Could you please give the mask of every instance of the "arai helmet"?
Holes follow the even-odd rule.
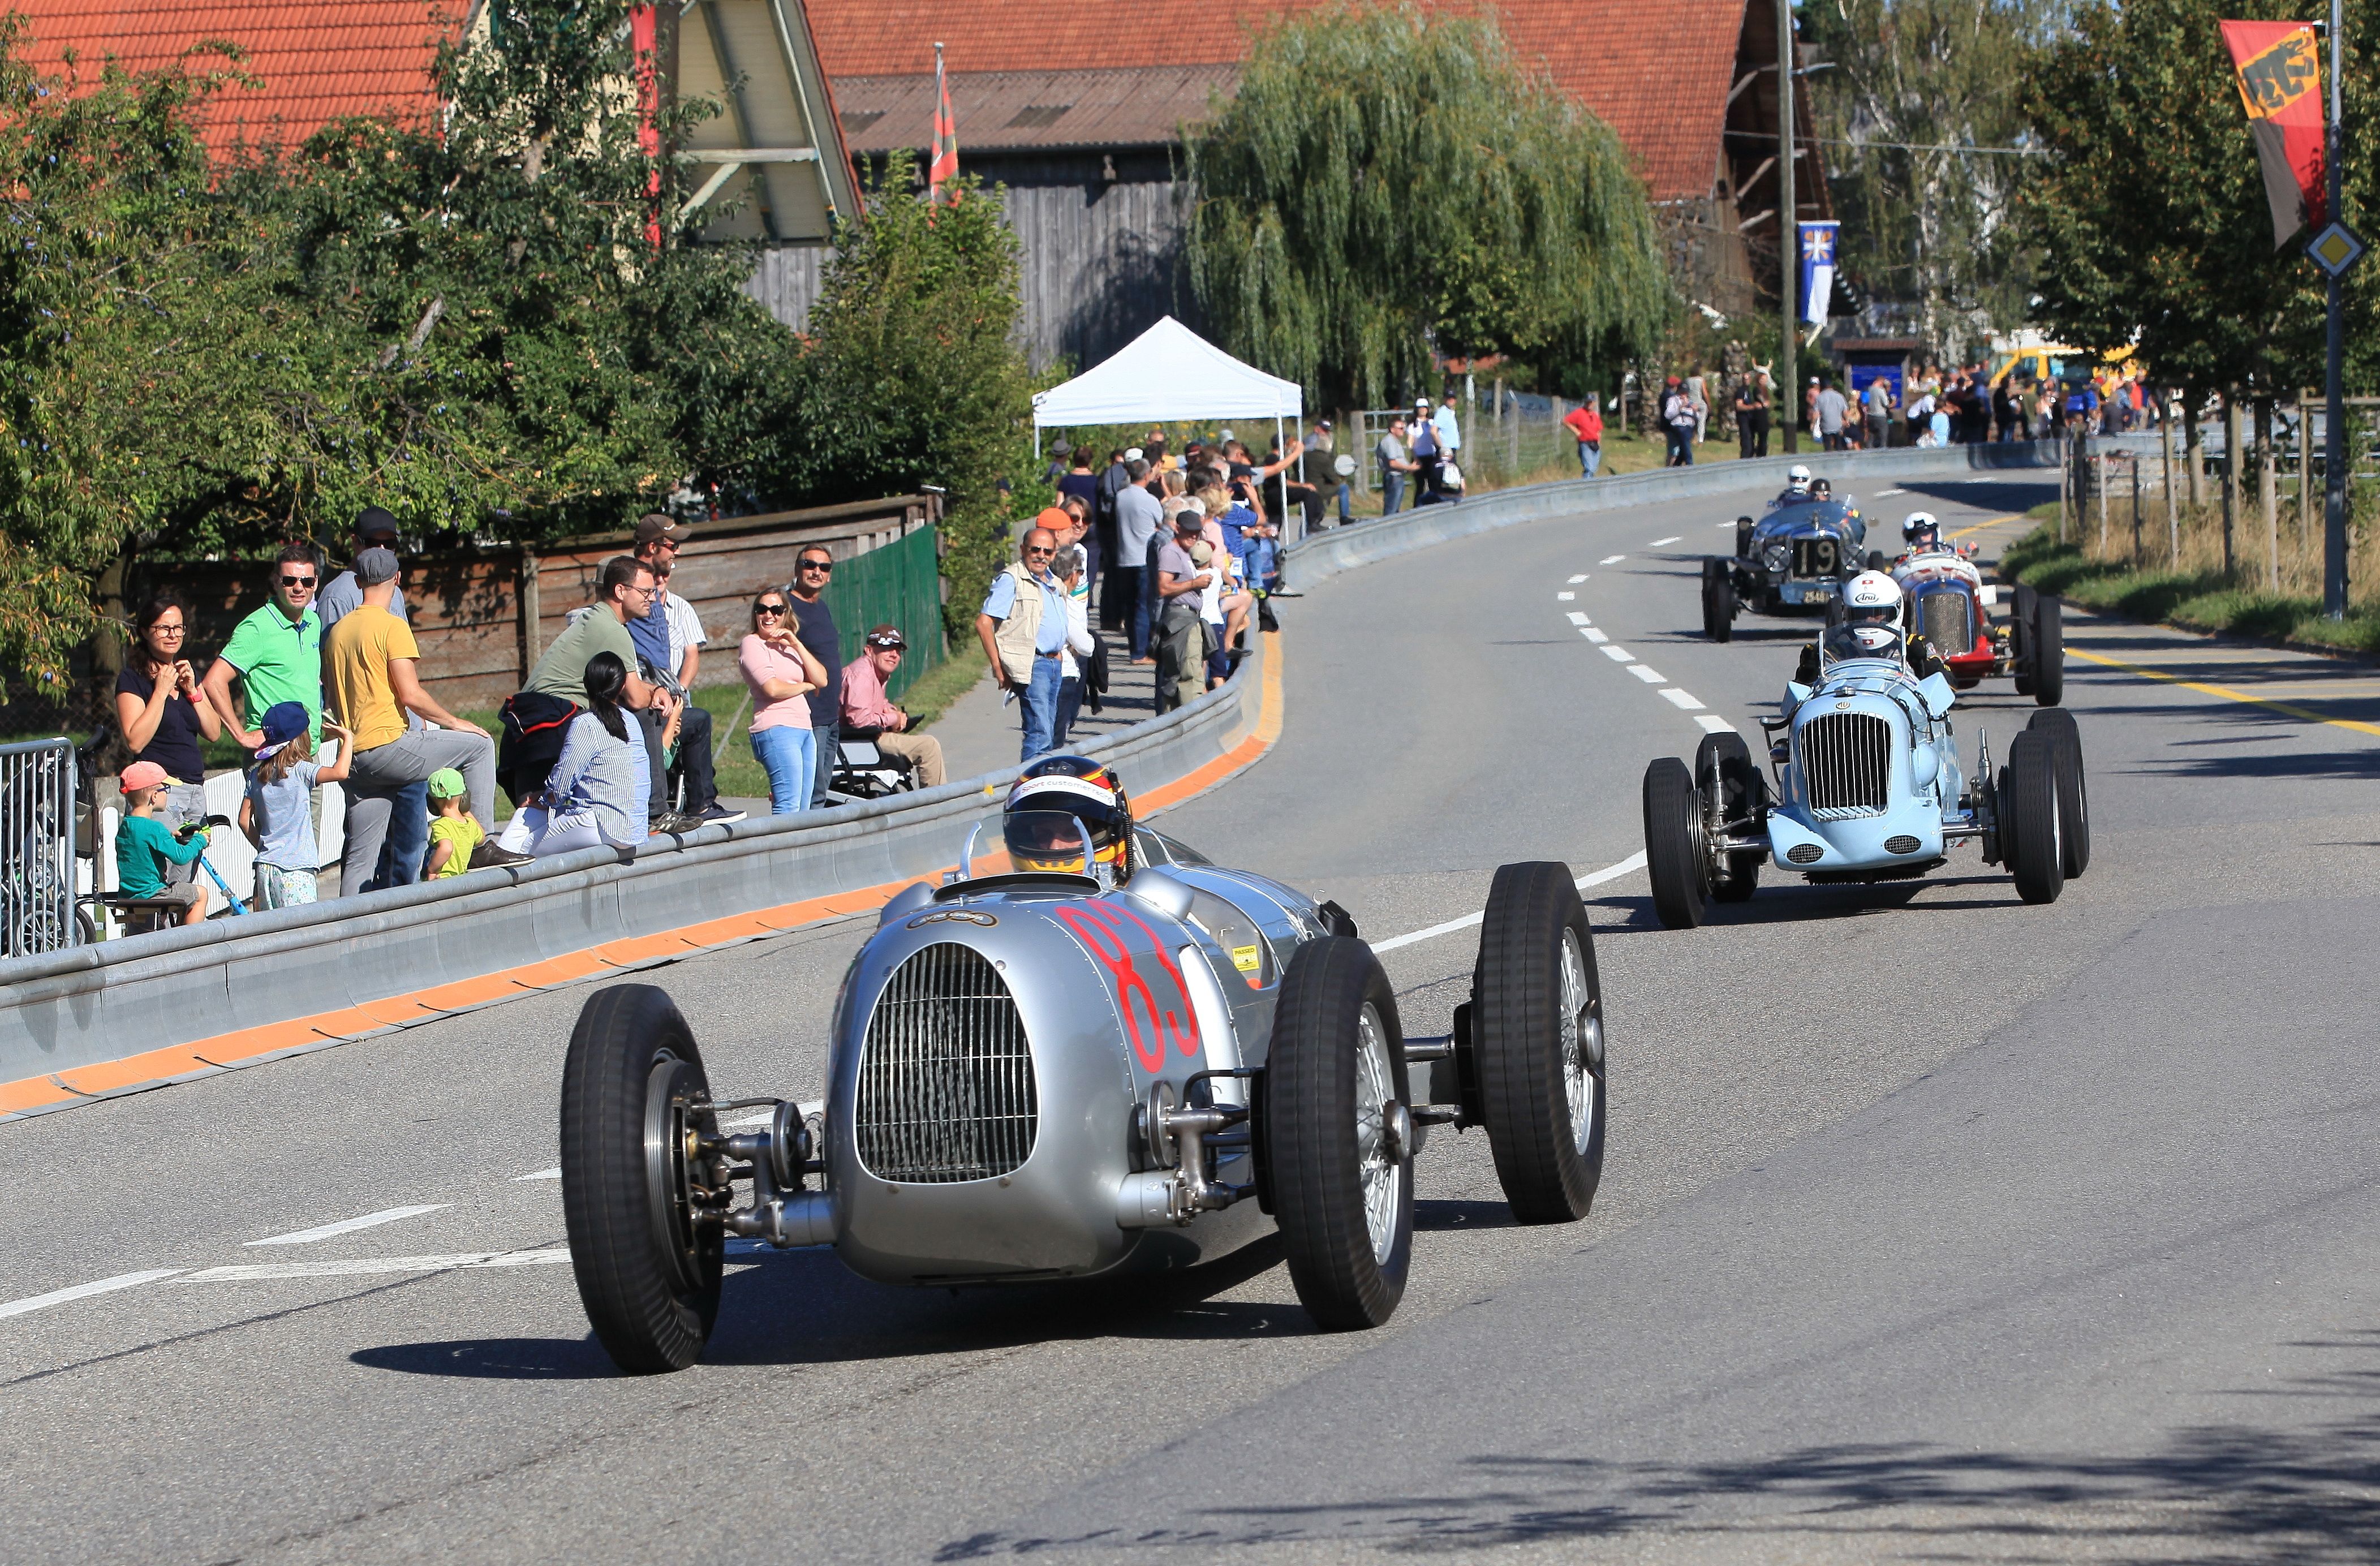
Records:
[[[1865,625],[1899,628],[1903,610],[1903,593],[1892,577],[1878,571],[1863,571],[1847,583],[1841,592],[1844,623],[1854,626]]]

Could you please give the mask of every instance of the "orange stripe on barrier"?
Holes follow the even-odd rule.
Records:
[[[62,1073],[0,1084],[0,1120],[88,1100],[88,1096],[207,1070],[330,1040],[346,1041],[571,982],[641,961],[692,955],[708,949],[877,908],[918,880],[939,881],[939,876],[913,877],[710,920],[650,936],[625,939],[536,963],[310,1016],[246,1029]],[[1282,681],[1279,633],[1268,633],[1263,686],[1257,725],[1230,751],[1135,800],[1136,809],[1152,814],[1201,794],[1255,762],[1282,733]],[[998,874],[1011,868],[1003,848],[978,854],[972,866],[977,874]]]

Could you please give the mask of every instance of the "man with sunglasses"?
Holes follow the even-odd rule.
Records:
[[[938,736],[908,733],[911,716],[888,698],[887,682],[896,674],[905,656],[905,639],[899,628],[888,624],[873,627],[865,637],[862,654],[843,669],[842,720],[855,729],[875,731],[874,745],[885,755],[911,762],[921,788],[940,787],[946,780],[945,762]]]
[[[251,753],[264,746],[262,715],[282,701],[297,701],[306,710],[310,733],[319,745],[322,710],[322,618],[311,604],[320,578],[319,558],[311,543],[293,543],[281,549],[273,564],[270,601],[239,622],[202,683],[203,693],[243,748]],[[237,677],[242,686],[237,704],[230,686]]]
[[[1048,528],[1035,527],[1024,533],[1018,564],[1008,566],[993,580],[977,621],[978,634],[998,682],[1020,704],[1023,734],[1021,759],[1028,761],[1053,747],[1069,611],[1068,589],[1050,570],[1058,539]]]
[[[840,734],[843,668],[839,635],[832,612],[822,596],[834,570],[834,559],[824,544],[804,545],[797,553],[795,579],[789,589],[797,637],[828,673],[828,683],[808,694],[816,756],[811,809],[826,808]]]

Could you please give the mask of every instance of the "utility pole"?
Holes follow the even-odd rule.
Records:
[[[2325,597],[2325,614],[2332,620],[2343,619],[2348,602],[2347,454],[2344,390],[2344,268],[2329,270],[2327,287]],[[2332,223],[2344,225],[2342,168],[2344,154],[2342,109],[2343,0],[2332,0],[2330,13],[2331,92],[2325,152],[2328,214]]]
[[[1780,264],[1782,310],[1779,357],[1779,382],[1774,412],[1780,427],[1784,453],[1797,453],[1797,414],[1801,402],[1795,356],[1798,323],[1797,292],[1799,256],[1794,92],[1795,55],[1791,0],[1776,0],[1779,84],[1779,134]],[[2338,285],[2333,282],[2333,358],[2336,365],[2339,355]],[[2334,404],[2338,395],[2334,371]],[[2333,415],[2334,428],[2344,421]]]

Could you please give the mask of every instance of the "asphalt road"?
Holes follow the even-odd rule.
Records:
[[[824,1253],[737,1256],[707,1363],[678,1377],[622,1380],[589,1341],[560,1246],[554,1107],[562,1050],[584,991],[555,992],[340,1049],[0,1129],[0,1465],[8,1475],[10,1561],[957,1560],[1022,1552],[1332,1560],[1417,1549],[1620,1560],[2368,1560],[2380,1552],[2379,1071],[2365,977],[2380,907],[2380,686],[2366,669],[2073,618],[2069,686],[2090,760],[2096,860],[2054,907],[2028,908],[1968,851],[1925,881],[1866,889],[1775,884],[1691,934],[1658,929],[1639,871],[1590,892],[1611,1020],[1611,1147],[1596,1213],[1574,1227],[1512,1228],[1481,1136],[1436,1138],[1424,1160],[1413,1286],[1392,1324],[1365,1336],[1311,1332],[1271,1245],[1162,1281],[921,1293],[861,1283]],[[1639,778],[1654,754],[1691,755],[1706,715],[1754,734],[1808,625],[1747,619],[1730,647],[1699,639],[1694,571],[1738,508],[1664,505],[1513,528],[1363,569],[1284,605],[1289,728],[1260,765],[1160,823],[1206,850],[1337,896],[1381,941],[1474,913],[1500,860],[1556,856],[1585,875],[1640,851]],[[865,922],[844,922],[682,963],[658,974],[698,1027],[719,1091],[818,1096],[827,1007]],[[1461,928],[1386,954],[1411,1031],[1443,1031],[1476,939]],[[1922,503],[1986,542],[2048,491],[1999,480],[1924,486]],[[1962,749],[1983,727],[1999,753],[2032,708],[1990,686],[1961,703]],[[35,1309],[6,1303],[176,1269]],[[1870,496],[1881,520],[1922,497]]]

